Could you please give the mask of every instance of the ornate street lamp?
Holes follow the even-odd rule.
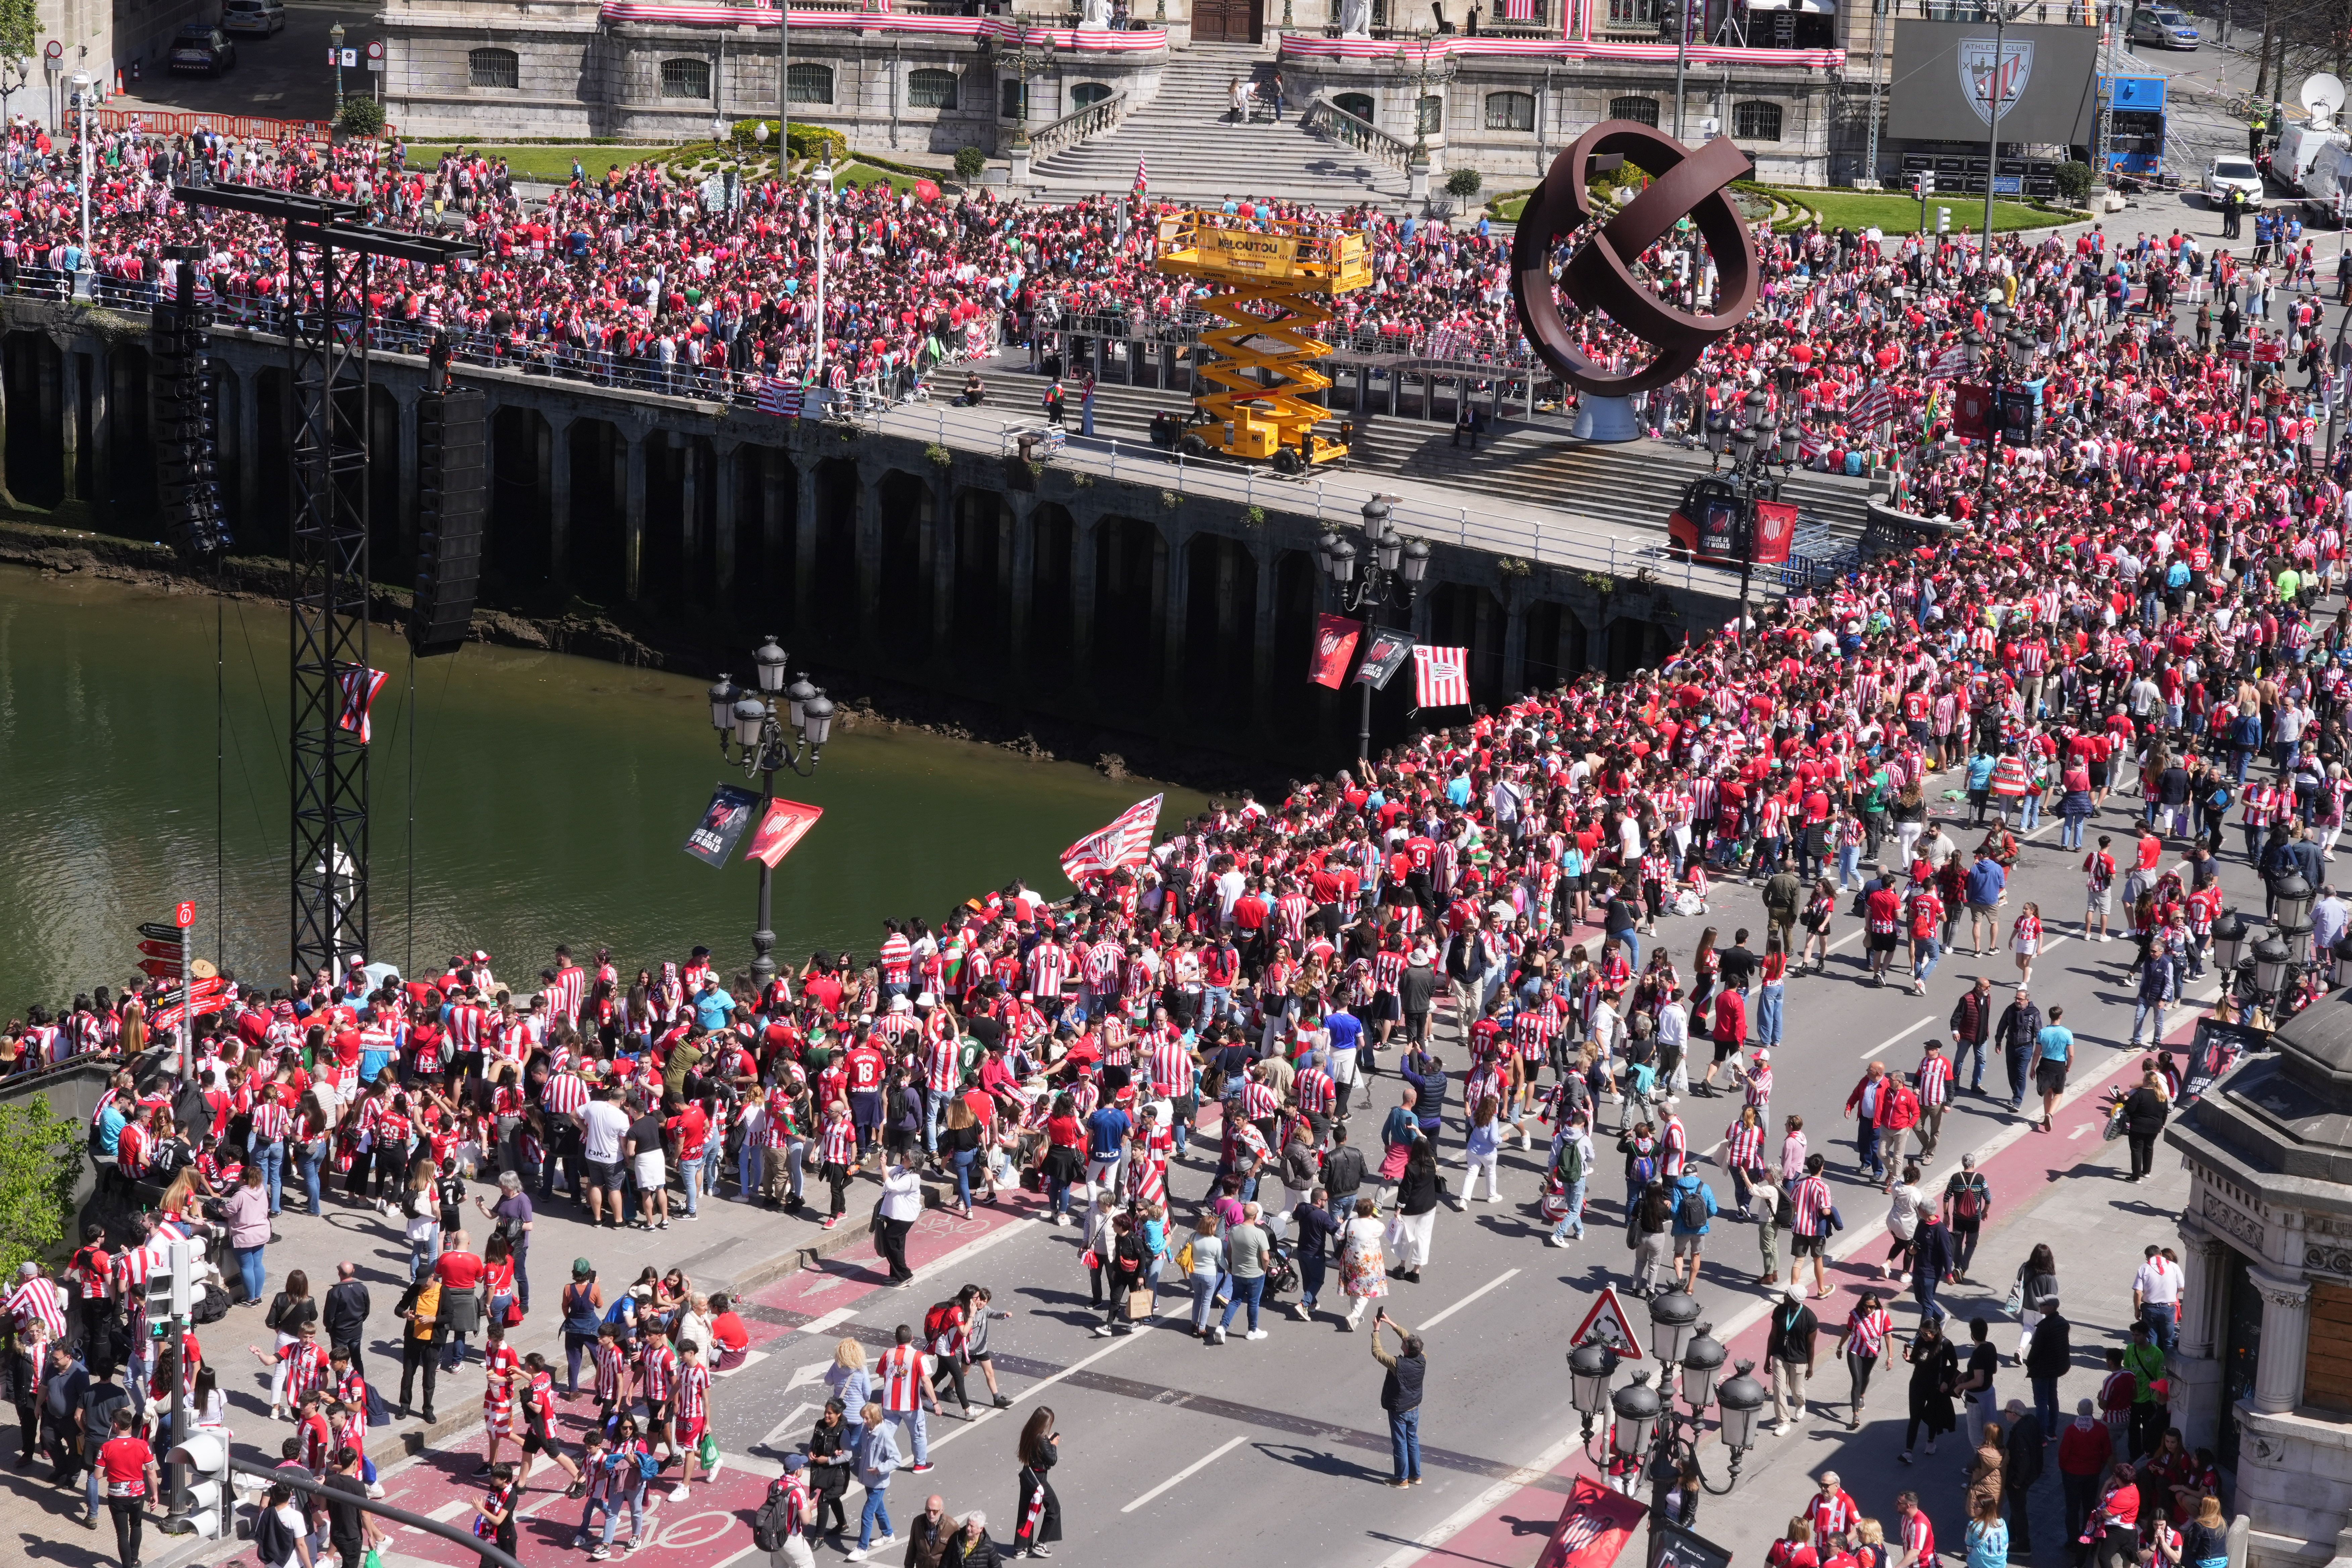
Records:
[[[1319,536],[1314,551],[1318,570],[1333,586],[1342,608],[1362,621],[1364,644],[1368,648],[1384,607],[1410,611],[1427,572],[1431,552],[1426,542],[1401,534],[1391,521],[1393,498],[1375,495],[1361,509],[1360,542],[1329,528]],[[1371,686],[1362,681],[1359,744],[1359,763],[1369,760]]]
[[[756,687],[738,688],[725,673],[708,690],[711,724],[718,733],[721,758],[737,763],[747,776],[757,774],[762,783],[761,817],[773,795],[774,773],[786,769],[800,776],[813,776],[829,736],[835,706],[804,674],[787,685],[788,657],[772,634],[753,654]],[[774,975],[771,867],[761,862],[751,973],[762,987]]]

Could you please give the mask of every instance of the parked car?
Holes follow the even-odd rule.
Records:
[[[2196,50],[2201,42],[2201,35],[2189,17],[2176,8],[2165,5],[2142,5],[2135,7],[2126,34],[2130,44],[2147,44],[2162,48],[2177,50]]]
[[[2212,159],[2209,163],[2201,186],[2209,205],[2218,208],[2226,202],[2232,189],[2242,193],[2245,205],[2250,208],[2263,206],[2265,193],[2263,181],[2253,162],[2244,157],[2224,156]]]
[[[236,61],[235,46],[217,25],[194,21],[184,26],[171,46],[168,64],[173,72],[197,72],[216,78],[234,68]]]
[[[268,0],[225,0],[224,12],[219,25],[223,33],[257,35],[266,39],[285,26],[287,18],[282,5],[272,6]]]

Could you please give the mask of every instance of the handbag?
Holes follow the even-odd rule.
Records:
[[[2103,1129],[2103,1141],[2111,1142],[2124,1135],[2128,1123],[2123,1101],[2119,1100],[2111,1109],[2110,1113]]]
[[[2023,1282],[2021,1278],[2013,1283],[2003,1303],[2002,1310],[2008,1316],[2016,1317],[2021,1315],[2023,1304]]]

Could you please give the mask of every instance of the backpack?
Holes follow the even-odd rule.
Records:
[[[936,1350],[941,1340],[951,1332],[953,1314],[959,1305],[953,1299],[934,1304],[928,1310],[923,1321],[923,1335],[925,1342]]]
[[[780,1479],[771,1483],[766,1497],[754,1517],[752,1531],[755,1548],[764,1552],[775,1552],[783,1545],[787,1527],[785,1489],[786,1483]]]
[[[1962,1186],[1956,1197],[1954,1207],[1955,1218],[1965,1221],[1976,1221],[1981,1217],[1981,1179],[1971,1179]]]
[[[1685,1231],[1696,1232],[1706,1226],[1707,1217],[1703,1185],[1695,1182],[1682,1189],[1676,1210],[1676,1223]]]

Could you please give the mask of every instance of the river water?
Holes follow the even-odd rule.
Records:
[[[139,922],[168,920],[176,899],[197,903],[196,951],[264,984],[282,974],[289,954],[288,630],[284,609],[68,577],[0,566],[0,1019],[131,973]],[[610,946],[625,973],[708,943],[729,970],[749,962],[757,863],[712,869],[682,850],[716,783],[744,781],[719,761],[705,694],[709,682],[572,657],[475,645],[415,667],[415,853],[408,855],[410,710],[405,642],[379,627],[373,657],[391,676],[373,714],[373,957],[424,969],[461,950],[487,949],[502,983],[531,983],[557,943]],[[872,950],[887,915],[937,917],[951,903],[1023,876],[1051,898],[1069,891],[1055,859],[1062,847],[1161,786],[909,731],[837,731],[814,779],[779,779],[778,792],[826,812],[774,875],[779,962],[821,948]],[[226,790],[215,795],[216,689],[226,693]],[[1171,790],[1163,826],[1199,808],[1201,795]],[[226,656],[216,669],[215,620],[225,620]]]

